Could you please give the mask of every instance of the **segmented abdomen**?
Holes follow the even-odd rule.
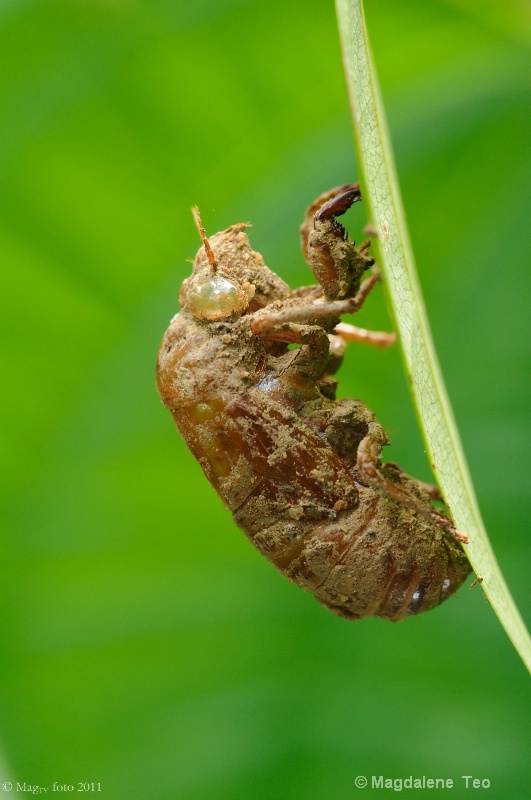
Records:
[[[301,417],[252,388],[245,397],[212,395],[199,403],[188,403],[173,411],[178,427],[208,478],[233,513],[235,521],[253,543],[284,575],[311,593],[325,606],[341,616],[353,619],[376,615],[396,621],[438,605],[458,588],[469,573],[470,567],[461,547],[442,529],[363,481]],[[419,488],[396,468],[384,467],[389,477],[419,497]],[[428,496],[419,498],[431,507]],[[289,429],[289,439],[285,441],[285,431]]]
[[[356,508],[338,512],[336,518],[322,521],[284,518],[275,520],[267,511],[267,495],[276,497],[275,507],[283,493],[281,487],[261,484],[234,515],[236,521],[257,548],[287,577],[314,595],[323,605],[341,616],[353,619],[377,615],[397,622],[407,616],[431,609],[455,592],[469,573],[470,568],[459,545],[437,526],[431,525],[372,488],[366,486],[360,494]]]

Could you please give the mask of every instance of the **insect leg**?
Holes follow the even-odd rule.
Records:
[[[386,443],[384,431],[379,424],[369,424],[369,431],[358,447],[357,460],[357,468],[373,483],[389,496],[398,502],[406,505],[433,523],[443,528],[457,540],[463,542],[468,542],[468,537],[456,530],[452,522],[447,516],[437,509],[427,506],[418,498],[399,485],[386,478],[382,470],[379,458],[382,447]],[[417,482],[423,489],[428,485]]]
[[[371,276],[364,280],[355,296],[350,298],[326,302],[300,303],[293,305],[289,305],[276,311],[265,313],[267,309],[256,312],[252,325],[252,330],[256,335],[272,338],[278,338],[270,336],[272,331],[281,329],[285,323],[314,324],[320,320],[330,323],[329,327],[335,327],[334,323],[343,314],[357,312],[362,306],[366,298],[380,278],[380,273],[376,268]]]
[[[314,228],[315,216],[320,210],[324,210],[330,205],[330,201],[334,202],[338,196],[344,195],[350,191],[352,199],[348,207],[358,200],[361,200],[361,194],[358,183],[334,188],[321,194],[306,210],[304,220],[300,228],[301,240],[301,246],[305,260],[308,261],[308,238],[311,232]],[[344,208],[342,214],[348,209]]]
[[[335,188],[322,195],[307,209],[301,229],[301,244],[304,256],[329,299],[349,297],[356,293],[363,273],[374,264],[374,259],[368,255],[369,241],[364,242],[358,247],[349,239],[347,231],[336,219],[347,211],[353,204],[362,199],[358,183]]]
[[[336,326],[335,331],[338,334],[346,341],[352,341],[366,343],[379,348],[384,348],[393,345],[396,341],[396,334],[379,331],[373,331],[362,328],[346,323],[341,322]]]
[[[424,482],[417,479],[414,479],[415,484],[423,491],[427,493],[432,501],[445,502],[440,492],[439,488],[435,485]]]
[[[396,334],[379,331],[372,331],[346,323],[341,322],[336,326],[335,333],[339,335],[344,342],[362,342],[380,348],[384,348],[393,345],[396,341]],[[292,291],[289,297],[290,301],[296,299],[306,304],[322,302],[323,294],[323,290],[321,286],[311,285],[310,286],[300,287]],[[377,267],[374,271],[378,272]]]
[[[255,328],[255,324],[253,322],[253,331],[267,340],[292,344],[302,345],[294,355],[294,359],[290,366],[290,370],[295,371],[315,381],[321,377],[328,362],[330,345],[327,333],[319,325],[308,325],[277,318],[273,315],[259,320],[261,324]]]
[[[427,494],[431,500],[444,503],[444,499],[441,494],[439,488],[435,485],[425,482],[407,475],[407,479],[412,483],[423,493]],[[396,463],[387,461],[386,463],[386,467],[392,467],[404,475],[405,474]]]

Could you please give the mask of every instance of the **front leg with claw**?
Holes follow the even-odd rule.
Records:
[[[301,244],[304,257],[323,289],[327,300],[336,300],[354,296],[358,291],[364,272],[374,264],[374,260],[368,253],[369,241],[364,242],[358,247],[349,239],[348,234],[337,218],[345,213],[353,204],[362,199],[358,184],[350,184],[333,189],[323,194],[307,209],[301,229]]]

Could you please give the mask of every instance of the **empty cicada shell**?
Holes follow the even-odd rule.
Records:
[[[157,386],[190,450],[248,538],[283,574],[311,593],[327,608],[351,620],[371,615],[396,620],[434,608],[457,590],[471,570],[451,520],[431,504],[438,491],[408,476],[396,464],[380,464],[381,450],[389,441],[373,413],[358,399],[335,400],[335,373],[341,362],[346,339],[366,340],[380,346],[392,342],[392,335],[365,331],[340,322],[340,315],[357,311],[379,277],[376,267],[369,278],[363,276],[373,265],[368,241],[357,248],[336,218],[361,197],[357,184],[328,191],[309,207],[301,231],[303,252],[320,284],[293,290],[265,266],[261,255],[252,250],[242,223],[207,238],[196,210],[196,219],[204,243],[197,255],[191,276],[183,282],[180,297],[181,310],[164,334],[157,365]]]

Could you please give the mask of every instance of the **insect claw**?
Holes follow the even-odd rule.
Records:
[[[315,219],[320,221],[330,219],[342,215],[356,202],[361,201],[361,193],[359,188],[359,184],[355,183],[344,187],[321,207],[315,215]]]

